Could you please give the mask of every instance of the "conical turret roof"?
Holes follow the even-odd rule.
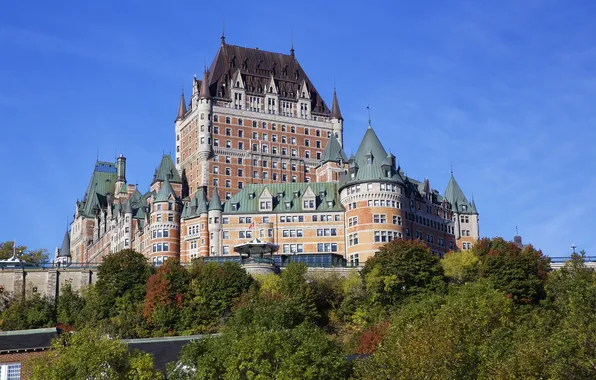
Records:
[[[334,89],[333,99],[332,106],[331,115],[330,115],[332,119],[336,119],[343,120],[338,102],[336,90]]]
[[[177,120],[184,118],[185,115],[187,111],[184,94],[184,93],[183,89],[182,91],[179,104],[178,112],[177,116]]]
[[[223,207],[218,194],[217,188],[215,188],[211,199],[210,201],[208,211],[217,210],[223,211]]]
[[[161,160],[158,168],[156,169],[152,183],[154,183],[157,181],[164,181],[168,178],[171,183],[182,183],[182,181],[179,173],[175,166],[174,162],[169,154],[164,154]]]
[[[130,199],[126,201],[124,205],[124,209],[123,210],[124,214],[130,213],[131,215],[133,212],[132,206],[130,200]]]
[[[209,78],[208,73],[205,69],[200,89],[199,99],[211,99],[211,96],[209,88]]]
[[[68,229],[67,229],[63,240],[61,248],[59,250],[59,257],[69,257],[71,256],[70,251],[70,238]]]

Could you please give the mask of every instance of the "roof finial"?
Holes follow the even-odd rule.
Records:
[[[453,166],[451,163],[450,167],[450,171],[452,177],[453,175]]]
[[[518,227],[518,226],[515,227],[516,231],[516,236],[519,236]]]
[[[368,104],[367,107],[366,107],[368,111],[368,127],[371,128],[371,118],[370,107]]]
[[[222,29],[221,44],[224,45],[226,44],[225,39],[225,20],[222,20]]]
[[[293,29],[291,29],[291,46],[290,55],[293,57],[295,57],[294,40],[293,33]]]

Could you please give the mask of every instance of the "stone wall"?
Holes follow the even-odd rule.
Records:
[[[95,283],[97,278],[96,268],[77,269],[61,268],[40,269],[38,268],[6,268],[0,270],[0,292],[6,294],[20,296],[37,293],[50,298],[55,298],[65,284],[70,283],[74,291],[79,291],[91,283]]]

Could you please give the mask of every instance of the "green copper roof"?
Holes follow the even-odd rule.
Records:
[[[70,239],[69,232],[67,229],[62,243],[61,249],[60,247],[58,256],[61,257],[69,257],[71,256],[70,251]]]
[[[465,214],[477,214],[476,207],[471,204],[467,199],[464,194],[454,177],[452,172],[451,177],[447,187],[445,191],[444,196],[445,200],[450,203],[454,212]]]
[[[342,182],[342,187],[355,183],[375,181],[381,181],[403,183],[403,179],[395,166],[395,157],[391,154],[387,154],[378,137],[371,126],[369,126],[353,159],[350,160],[349,167],[349,171]]]
[[[86,216],[93,216],[93,209],[96,205],[100,209],[107,206],[107,202],[106,195],[109,193],[114,194],[115,190],[115,185],[117,174],[116,163],[97,161],[95,165],[93,173],[84,196],[83,202],[79,203],[80,213]]]
[[[323,154],[321,162],[323,163],[330,162],[347,162],[348,159],[341,146],[334,133],[332,133],[328,141]]]
[[[202,214],[208,214],[208,204],[206,195],[206,191],[205,187],[199,187],[195,193],[195,195],[192,200],[188,203],[184,205],[183,211],[181,217],[185,219],[190,219],[198,217]]]
[[[172,187],[168,178],[166,178],[161,187],[155,198],[155,202],[165,202],[169,201],[171,196],[174,200],[175,199],[177,198],[176,194]]]
[[[240,191],[224,204],[224,213],[233,213],[238,214],[255,213],[264,212],[260,210],[260,198],[268,193],[271,195],[272,208],[271,212],[276,213],[317,212],[332,212],[345,211],[338,197],[338,183],[275,183],[273,184],[250,184]],[[315,209],[303,209],[303,201],[306,194],[307,199],[314,196],[315,205]]]
[[[164,154],[160,163],[154,175],[152,183],[154,183],[157,181],[164,181],[168,178],[171,183],[182,183],[180,175],[177,170],[171,156],[167,154]]]
[[[223,211],[223,207],[218,194],[217,188],[215,188],[211,199],[209,204],[208,211],[217,210]]]

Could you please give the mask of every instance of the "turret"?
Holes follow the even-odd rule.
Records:
[[[123,235],[124,239],[123,246],[125,250],[131,248],[132,236],[132,225],[133,211],[130,199],[125,202],[123,211],[124,215],[124,225],[125,227]]]
[[[332,131],[338,140],[339,144],[343,146],[343,117],[342,117],[337,97],[336,89],[334,88],[332,107],[330,118],[332,125]]]
[[[444,194],[445,200],[450,203],[454,218],[454,222],[455,236],[457,240],[457,244],[459,248],[464,250],[471,249],[474,242],[479,239],[479,215],[474,200],[471,202],[467,199],[454,177],[453,172],[451,172],[450,180]]]
[[[169,176],[167,175],[153,201],[153,207],[151,215],[151,251],[152,263],[158,265],[168,258],[179,258],[180,250],[180,220],[181,204],[176,193],[171,184]]]
[[[209,228],[210,244],[209,255],[221,255],[221,219],[223,208],[218,193],[217,188],[215,188],[208,208]]]
[[[205,71],[203,77],[200,89],[199,99],[197,109],[198,107],[199,145],[198,151],[199,157],[204,163],[212,156],[212,127],[211,123],[212,117],[212,100],[209,88],[209,76],[207,71]],[[202,185],[207,185],[207,174],[205,169],[202,178]],[[204,167],[207,166],[203,164]]]
[[[67,264],[71,262],[70,243],[70,235],[68,229],[67,229],[60,249],[56,248],[56,262],[62,264]]]

